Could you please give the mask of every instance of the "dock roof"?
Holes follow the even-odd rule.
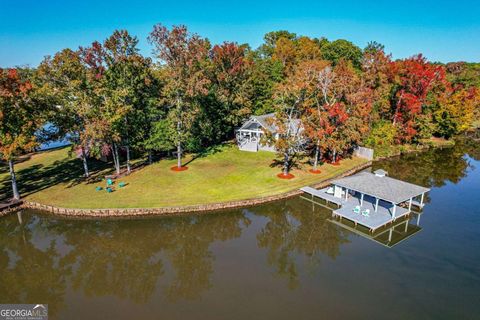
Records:
[[[431,190],[430,189],[386,176],[381,176],[366,172],[361,172],[355,175],[335,180],[331,183],[335,185],[349,189],[384,200],[397,204],[403,202],[427,192]]]

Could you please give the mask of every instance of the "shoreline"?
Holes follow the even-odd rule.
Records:
[[[15,209],[30,209],[41,210],[53,215],[66,217],[89,218],[107,218],[130,217],[155,216],[174,216],[194,214],[202,214],[217,211],[247,207],[290,198],[300,195],[303,192],[297,189],[290,191],[270,196],[233,201],[215,203],[198,205],[151,208],[119,208],[97,209],[63,208],[30,201],[24,200],[22,205]],[[332,180],[351,175],[372,166],[373,161],[368,161],[331,178],[323,180],[310,186],[316,188],[321,188],[327,186]],[[0,212],[0,216],[13,212]]]
[[[193,214],[204,214],[217,211],[248,207],[281,200],[286,199],[300,195],[303,192],[298,189],[273,195],[264,197],[206,204],[182,206],[147,208],[103,208],[99,209],[77,208],[64,208],[26,200],[19,206],[6,210],[0,211],[0,217],[19,210],[20,209],[28,209],[41,210],[48,214],[65,217],[78,218],[107,218],[162,216],[177,216]],[[422,152],[435,148],[451,147],[453,145],[430,145],[393,154],[376,158],[337,175],[314,184],[308,185],[314,188],[323,188],[330,184],[332,180],[351,175],[372,166],[373,162],[379,161],[400,156],[403,154]]]

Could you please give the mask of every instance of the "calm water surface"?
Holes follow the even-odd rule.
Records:
[[[432,188],[420,222],[421,230],[390,249],[329,222],[330,211],[298,198],[260,206],[200,216],[97,221],[63,219],[32,211],[22,211],[20,224],[16,213],[0,219],[0,303],[49,303],[50,319],[318,319],[480,319],[480,147],[462,144],[454,148],[436,150],[377,163],[374,168],[384,168],[393,176]],[[416,217],[412,217],[412,225],[416,223]]]

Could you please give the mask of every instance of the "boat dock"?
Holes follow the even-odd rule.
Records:
[[[372,233],[381,228],[402,218],[408,217],[412,211],[412,205],[422,209],[424,205],[424,196],[430,189],[388,177],[386,172],[382,170],[378,170],[373,173],[367,172],[361,172],[355,175],[339,179],[333,181],[330,187],[318,190],[310,187],[306,187],[299,189],[311,197],[312,202],[316,198],[324,200],[326,204],[333,203],[337,205],[337,209],[332,209],[332,218],[346,219],[352,222],[355,226],[360,225],[369,229]]]

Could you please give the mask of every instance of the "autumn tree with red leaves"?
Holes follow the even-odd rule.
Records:
[[[445,71],[443,67],[430,64],[422,55],[418,55],[411,58],[394,62],[391,65],[391,71],[396,88],[394,93],[393,108],[393,123],[397,128],[398,136],[398,140],[402,142],[411,142],[417,134],[417,117],[422,113],[422,108],[427,101],[427,96],[435,86],[445,82]]]
[[[313,145],[314,161],[312,172],[319,173],[318,166],[322,148],[327,148],[326,142],[328,133],[325,128],[328,122],[328,116],[325,106],[334,103],[333,90],[333,82],[335,75],[327,61],[319,60],[308,63],[310,70],[313,74],[311,93],[311,97],[303,104],[303,111],[302,122],[305,129],[305,133]]]
[[[14,165],[15,158],[24,152],[30,152],[36,147],[38,143],[35,136],[36,130],[43,124],[41,114],[42,108],[41,104],[36,104],[32,97],[34,90],[32,83],[17,69],[0,69],[0,158],[8,163],[12,186],[13,199],[20,200],[20,194],[18,189]]]
[[[246,48],[235,43],[229,42],[224,42],[223,44],[214,46],[211,51],[211,62],[212,66],[211,85],[211,89],[220,103],[222,104],[223,110],[219,114],[227,125],[227,129],[231,130],[236,126],[238,126],[243,119],[251,114],[252,96],[250,81],[251,66],[253,62],[246,57]]]

